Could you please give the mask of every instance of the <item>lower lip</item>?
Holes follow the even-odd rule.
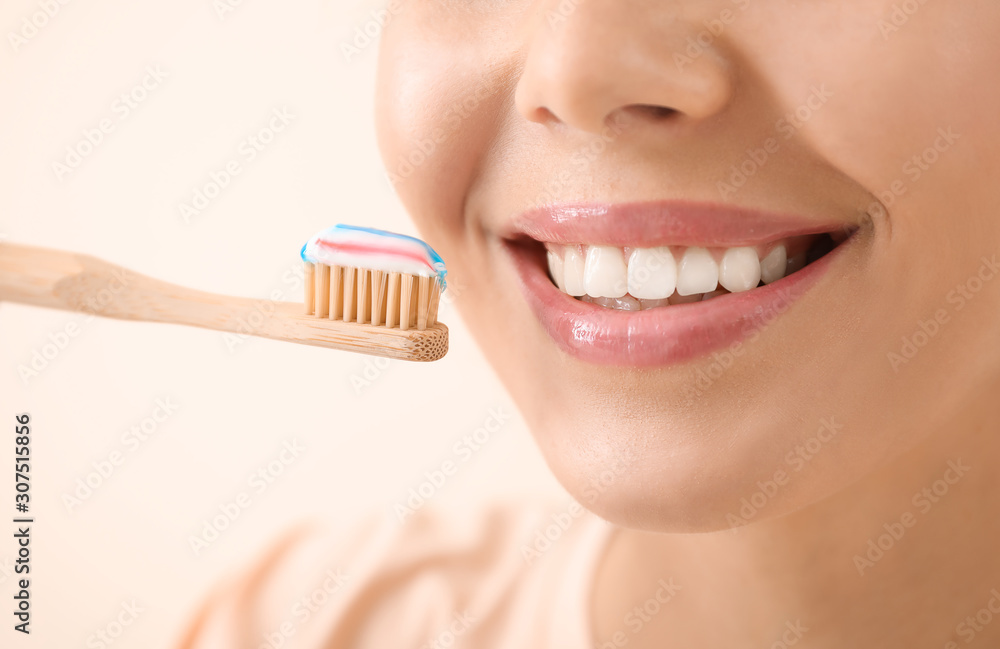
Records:
[[[822,257],[798,271],[768,285],[744,292],[727,294],[702,302],[674,305],[638,312],[619,311],[580,301],[559,291],[548,277],[543,255],[517,245],[504,245],[512,258],[527,302],[549,336],[566,352],[582,361],[603,365],[638,367],[662,367],[691,360],[741,341],[771,324],[819,280],[855,237],[851,237]]]

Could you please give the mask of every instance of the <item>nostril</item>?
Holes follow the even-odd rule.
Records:
[[[540,106],[529,114],[527,116],[530,121],[540,124],[555,123],[560,121],[554,112],[547,107],[543,106]]]
[[[667,118],[676,114],[677,110],[669,107],[658,105],[636,104],[630,107],[633,111],[658,119]]]

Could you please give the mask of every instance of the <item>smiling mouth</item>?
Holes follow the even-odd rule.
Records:
[[[703,235],[704,240],[688,245],[670,242],[671,232],[651,233],[648,225],[636,233],[636,221],[623,223],[620,230],[637,234],[637,239],[668,238],[664,245],[610,245],[606,243],[562,242],[566,237],[590,235],[607,239],[609,227],[582,218],[578,224],[571,221],[582,213],[579,209],[563,210],[558,215],[546,214],[539,225],[537,217],[509,240],[512,245],[532,247],[534,256],[545,252],[549,280],[563,293],[580,301],[619,311],[641,311],[708,300],[732,293],[741,293],[767,285],[800,271],[825,255],[849,238],[858,227],[844,224],[830,231],[787,236],[736,246],[711,245],[725,237],[719,230],[710,232],[711,224],[699,223],[700,233],[690,226],[676,236],[690,242]],[[754,236],[748,232],[741,234],[731,228],[728,237]],[[620,231],[616,237],[629,236]]]
[[[525,298],[547,333],[561,348],[586,361],[613,365],[656,366],[687,360],[738,341],[777,319],[822,277],[840,251],[860,228],[859,224],[773,214],[714,204],[660,202],[604,205],[560,205],[527,212],[511,224],[501,237],[513,262]]]
[[[745,292],[774,282],[801,270],[832,250],[850,236],[846,230],[830,233],[795,237],[761,245],[724,248],[708,248],[696,246],[622,247],[583,244],[569,245],[546,243],[549,279],[565,294],[606,308],[627,311],[637,311],[708,300],[731,293]]]

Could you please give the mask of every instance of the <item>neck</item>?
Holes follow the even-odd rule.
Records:
[[[1000,646],[1000,515],[1000,438],[997,434],[1000,409],[987,398],[914,449],[844,491],[793,514],[725,531],[703,534],[657,534],[621,529],[598,573],[595,624],[597,646],[661,647],[775,646],[784,647],[922,647],[948,649],[971,646]],[[662,584],[676,586],[672,598]]]

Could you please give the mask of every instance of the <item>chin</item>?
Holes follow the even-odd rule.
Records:
[[[575,500],[600,517],[619,526],[653,532],[684,533],[731,530],[788,513],[808,504],[801,484],[794,484],[794,470],[779,463],[774,471],[760,473],[760,460],[739,451],[721,451],[712,441],[719,438],[710,431],[691,428],[678,430],[668,424],[581,421],[572,419],[534,428],[536,438],[552,472]]]

